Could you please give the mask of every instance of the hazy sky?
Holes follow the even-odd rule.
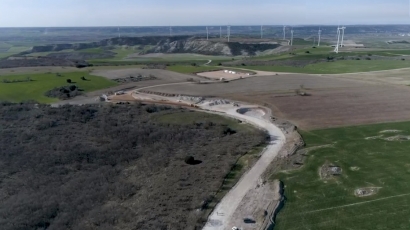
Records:
[[[410,0],[271,0],[0,0],[0,27],[30,27],[37,26],[41,27],[66,26],[138,26],[215,25],[275,25],[330,24],[387,24],[391,23],[410,24],[409,14],[410,10],[409,4]]]

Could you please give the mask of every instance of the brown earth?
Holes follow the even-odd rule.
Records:
[[[273,116],[289,120],[305,130],[354,125],[410,120],[410,103],[410,87],[394,85],[357,77],[353,79],[348,79],[341,75],[328,76],[295,74],[288,75],[268,76],[255,77],[228,83],[207,85],[203,84],[195,84],[187,86],[182,85],[162,86],[153,88],[149,90],[167,93],[177,93],[189,95],[208,96],[216,96],[265,105],[271,108],[273,112]],[[302,86],[311,96],[296,96],[295,91]],[[345,75],[351,77],[353,75]]]

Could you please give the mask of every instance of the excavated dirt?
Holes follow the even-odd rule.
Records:
[[[236,210],[228,226],[235,226],[241,229],[253,230],[260,229],[266,224],[266,220],[270,217],[270,213],[274,212],[273,208],[275,208],[280,201],[282,197],[280,193],[280,182],[276,180],[272,182],[267,182],[261,179],[260,179],[255,187],[246,194],[240,205]]]
[[[342,168],[332,163],[328,162],[327,162],[319,168],[319,175],[322,180],[328,180],[333,178],[342,174]]]
[[[365,187],[363,188],[359,188],[354,191],[355,196],[360,197],[365,197],[374,195],[378,193],[378,191],[382,188],[380,187]]]

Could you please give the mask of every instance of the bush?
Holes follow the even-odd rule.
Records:
[[[222,64],[223,63],[218,63],[218,66],[221,66]]]
[[[83,75],[81,78],[81,80],[85,80],[83,81],[87,80]]]
[[[304,52],[309,54],[310,52],[311,51],[306,51]]]
[[[240,64],[243,66],[246,66],[246,64],[244,63]]]
[[[192,156],[187,156],[186,158],[185,156],[185,161],[184,159],[185,163],[189,164],[193,164],[195,161],[194,157]]]
[[[70,79],[65,80],[68,82],[66,83],[71,83],[73,81]]]
[[[356,58],[355,60],[362,60],[360,58]]]
[[[196,66],[198,64],[194,63],[191,63],[192,66]]]
[[[369,57],[364,58],[367,60],[371,60],[371,58]]]

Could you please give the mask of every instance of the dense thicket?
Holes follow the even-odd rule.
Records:
[[[204,201],[209,199],[210,195],[218,189],[224,177],[239,155],[264,141],[264,134],[258,131],[247,132],[241,131],[226,133],[227,127],[220,124],[199,121],[189,125],[173,125],[156,122],[155,117],[165,113],[179,113],[182,117],[186,111],[162,107],[138,105],[102,105],[68,106],[53,108],[43,105],[1,103],[0,108],[0,223],[1,229],[128,229],[193,229],[203,214]],[[190,165],[185,162],[186,156],[191,156],[202,163]]]

